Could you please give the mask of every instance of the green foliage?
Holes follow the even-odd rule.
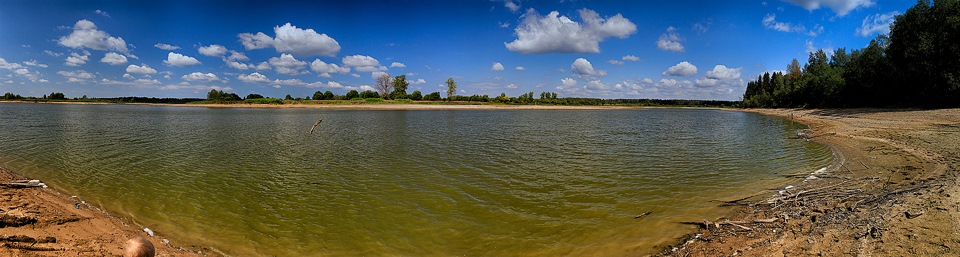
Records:
[[[384,100],[381,98],[365,98],[364,101],[364,103],[375,103],[373,104],[380,103],[384,103]]]
[[[346,99],[351,99],[351,100],[356,98],[360,98],[359,92],[356,90],[351,90],[343,97]]]
[[[24,98],[18,94],[16,95],[12,93],[8,92],[4,94],[2,98],[4,100],[19,100]]]
[[[244,102],[244,103],[257,104],[283,104],[282,100],[278,98],[264,98],[260,97],[262,98],[247,98]]]
[[[419,90],[415,90],[414,92],[409,95],[409,99],[417,101],[422,100],[422,94]]]
[[[323,93],[323,98],[321,99],[328,100],[336,100],[336,95],[332,93],[332,92],[328,90]],[[315,97],[314,100],[317,100]]]
[[[423,96],[422,100],[427,101],[437,101],[441,100],[441,97],[439,92],[434,92]]]
[[[248,94],[245,99],[260,99],[265,97],[259,94]]]
[[[454,96],[456,95],[456,91],[457,85],[453,78],[447,78],[449,79],[445,82],[448,87],[446,94],[448,99],[450,99]]]
[[[409,99],[399,99],[395,100],[396,103],[405,104],[409,104],[413,103],[413,100]]]
[[[406,81],[406,75],[398,75],[400,76],[395,76],[392,82],[393,91],[389,94],[392,99],[404,99],[408,98],[406,90],[410,84]]]
[[[289,94],[287,94],[284,98],[284,100],[293,100],[292,96]]]
[[[369,98],[380,98],[379,94],[376,92],[369,90],[367,90],[363,92],[360,92],[359,97],[362,98],[366,99]]]
[[[240,101],[241,100],[239,96],[237,94],[233,93],[227,93],[213,89],[207,94],[207,100],[218,102]]]
[[[867,47],[848,52],[844,49],[837,49],[829,59],[823,51],[812,52],[802,72],[796,59],[787,68],[788,74],[780,76],[776,73],[762,75],[755,81],[749,82],[743,97],[743,107],[846,107],[899,105],[944,107],[960,105],[960,52],[960,8],[960,0],[938,0],[933,2],[922,0],[903,14],[896,17],[889,36],[881,35],[872,40]]]
[[[54,92],[44,98],[54,100],[62,100],[66,99],[65,95],[62,93],[56,92]]]

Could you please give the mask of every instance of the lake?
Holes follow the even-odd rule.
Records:
[[[785,119],[735,111],[696,109],[594,110],[426,110],[408,111],[212,108],[123,105],[79,105],[0,103],[0,164],[25,176],[43,179],[47,184],[118,214],[126,216],[181,245],[203,244],[233,255],[319,256],[444,256],[455,255],[488,256],[626,255],[651,253],[696,229],[678,222],[710,220],[723,216],[726,210],[710,200],[731,200],[793,183],[783,175],[816,170],[827,165],[833,157],[826,146],[790,138],[806,127]],[[308,133],[318,118],[324,119],[313,134]],[[634,216],[649,211],[654,213],[636,220]]]

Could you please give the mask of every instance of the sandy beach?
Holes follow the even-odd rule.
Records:
[[[839,256],[843,255],[890,256],[927,256],[957,253],[960,249],[960,188],[957,183],[960,164],[960,109],[920,110],[853,109],[847,110],[805,110],[763,109],[746,111],[791,118],[809,125],[811,129],[799,135],[797,140],[811,140],[825,144],[834,150],[835,162],[821,172],[797,174],[798,181],[788,188],[774,188],[755,196],[742,199],[727,199],[723,204],[736,209],[729,218],[711,221],[694,221],[690,223],[701,227],[699,232],[678,245],[664,250],[663,255],[676,256]]]
[[[760,194],[739,199],[722,199],[732,212],[728,218],[706,221],[690,221],[691,226],[701,225],[699,232],[664,250],[661,254],[675,256],[719,256],[742,255],[754,256],[841,255],[932,255],[960,251],[960,194],[957,170],[960,165],[960,109],[930,110],[790,110],[745,110],[746,111],[795,119],[809,125],[810,129],[797,136],[797,140],[811,140],[825,144],[834,150],[835,162],[821,172],[796,174],[797,182],[786,188],[772,188]],[[0,256],[114,256],[122,253],[123,242],[132,237],[145,235],[158,249],[158,256],[220,255],[211,249],[170,238],[169,243],[161,232],[152,238],[130,219],[109,214],[98,208],[96,203],[86,203],[50,188],[0,188],[3,196]],[[615,107],[426,105],[359,105],[355,106],[307,105],[284,106],[280,107],[396,110],[451,109],[618,109]],[[36,178],[25,178],[5,169],[0,169],[0,182]],[[238,107],[234,105],[203,105],[200,107]]]

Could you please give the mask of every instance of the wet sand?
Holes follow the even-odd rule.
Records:
[[[692,226],[700,226],[699,232],[677,245],[665,249],[661,255],[679,256],[911,256],[954,255],[960,252],[960,187],[957,182],[960,165],[960,109],[922,110],[859,109],[837,110],[778,110],[745,110],[752,112],[795,119],[810,126],[809,130],[798,136],[796,140],[811,140],[825,144],[834,150],[835,162],[820,174],[797,174],[798,181],[790,188],[777,188],[747,199],[725,199],[733,212],[728,218],[711,221],[691,221]]]

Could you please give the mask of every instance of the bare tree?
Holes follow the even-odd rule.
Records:
[[[375,88],[378,92],[382,98],[387,99],[393,90],[393,88],[390,75],[386,73],[381,73],[376,80]]]

